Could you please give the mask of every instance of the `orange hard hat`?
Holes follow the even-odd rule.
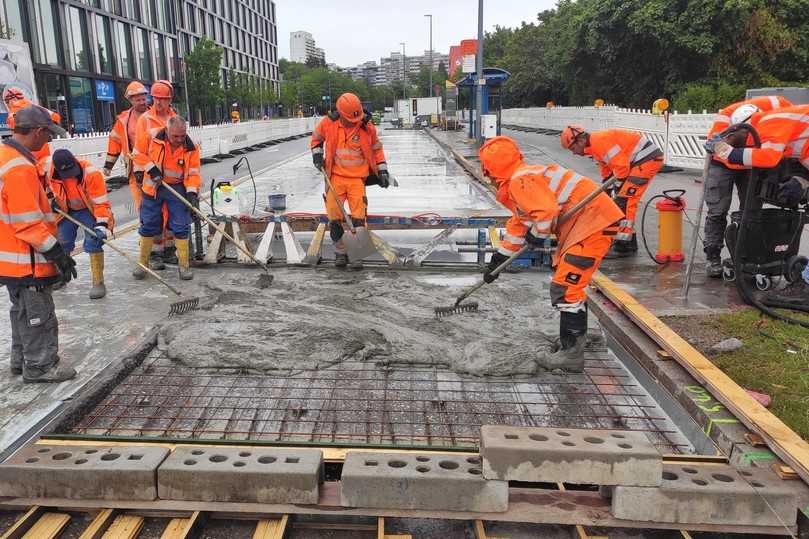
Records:
[[[514,172],[520,165],[523,161],[523,156],[518,145],[512,138],[505,136],[496,136],[486,141],[481,147],[479,151],[480,162],[485,174],[494,178],[498,181],[509,180]]]
[[[152,84],[151,91],[151,96],[154,98],[164,98],[171,99],[173,96],[173,87],[170,81],[164,80],[157,80]]]
[[[141,83],[137,81],[132,81],[126,88],[125,93],[125,97],[129,98],[133,96],[143,94],[147,94],[148,92],[145,86]]]
[[[586,129],[582,126],[577,124],[571,124],[566,127],[562,132],[560,138],[561,146],[566,149],[570,149],[576,141],[582,134],[586,133]]]
[[[360,101],[359,97],[352,93],[344,93],[337,99],[336,106],[337,111],[343,119],[352,123],[359,123],[363,118],[364,114],[361,101]]]
[[[4,103],[8,104],[11,100],[24,99],[25,97],[24,92],[18,87],[13,86],[9,86],[3,90],[3,99]]]

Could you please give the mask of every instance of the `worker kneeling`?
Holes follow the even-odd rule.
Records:
[[[586,341],[587,323],[586,287],[609,248],[618,229],[617,224],[624,214],[606,193],[602,193],[562,224],[558,225],[558,218],[599,187],[594,181],[557,165],[543,166],[527,165],[517,144],[510,137],[498,136],[486,142],[478,152],[484,174],[495,181],[498,187],[497,200],[512,211],[501,246],[493,255],[484,275],[484,280],[489,284],[497,278],[493,271],[527,243],[540,248],[553,233],[557,236],[559,247],[552,260],[555,269],[550,288],[551,302],[560,312],[559,342],[555,349],[538,358],[539,365],[549,370],[558,369],[582,373],[584,366],[583,348]]]
[[[371,117],[365,113],[358,96],[346,92],[337,99],[335,111],[331,112],[318,123],[311,137],[311,146],[314,165],[329,177],[333,190],[326,185],[325,200],[331,238],[335,246],[335,267],[345,268],[349,262],[345,243],[341,241],[345,231],[343,227],[343,204],[347,199],[353,226],[365,227],[367,210],[366,185],[379,185],[383,188],[388,188],[390,182],[382,144],[378,139],[376,128],[370,121]],[[362,269],[362,260],[351,260],[351,268]]]
[[[141,187],[143,195],[140,211],[140,263],[145,267],[148,263],[155,237],[162,232],[163,224],[162,208],[164,203],[168,210],[168,228],[175,235],[178,261],[179,277],[186,281],[194,278],[189,266],[189,225],[191,221],[189,209],[179,197],[183,197],[192,205],[198,208],[198,194],[201,183],[200,170],[200,148],[188,137],[186,122],[177,115],[168,120],[167,127],[162,129],[149,141],[148,156],[154,166],[143,174]],[[147,272],[140,266],[133,271],[133,276],[137,279],[143,279]]]
[[[52,205],[57,216],[58,228],[58,240],[65,252],[69,253],[74,250],[79,226],[59,214],[60,210],[95,231],[95,235],[85,232],[83,245],[84,251],[89,254],[92,279],[92,286],[89,293],[90,299],[100,299],[106,295],[103,272],[104,268],[103,242],[111,233],[114,222],[103,173],[86,160],[78,160],[68,149],[60,149],[41,162],[44,175],[53,194]]]

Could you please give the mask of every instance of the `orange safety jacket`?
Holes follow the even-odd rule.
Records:
[[[809,105],[799,105],[760,113],[754,114],[749,123],[756,129],[760,140],[760,147],[736,148],[731,152],[727,159],[718,159],[723,163],[734,165],[740,165],[744,168],[774,168],[785,158],[801,159],[809,153],[809,148],[806,143],[809,139]],[[809,169],[809,159],[801,163]]]
[[[33,104],[29,99],[19,99],[7,104],[7,107],[9,115],[7,119],[7,124],[9,128],[13,130],[15,125],[14,118],[15,113],[24,108]],[[51,155],[51,150],[49,144],[45,143],[40,150],[31,153],[37,158],[35,159],[40,160]],[[56,124],[60,124],[61,120],[61,116],[57,113],[49,110],[52,119]]]
[[[514,214],[506,223],[506,232],[498,250],[502,255],[510,256],[524,246],[526,233],[530,230],[534,236],[547,236],[554,233],[558,236],[559,246],[553,257],[553,265],[557,264],[559,256],[572,246],[590,236],[615,225],[625,215],[607,194],[602,193],[576,214],[556,229],[552,229],[554,219],[568,211],[589,194],[600,187],[593,181],[575,172],[556,165],[544,166],[533,166],[522,163],[508,181],[501,182],[496,198]]]
[[[324,153],[324,144],[325,148],[324,158],[326,173],[331,176],[337,164],[339,168],[339,172],[353,177],[364,177],[368,175],[368,168],[374,175],[383,170],[387,170],[386,159],[381,141],[378,138],[376,128],[372,123],[363,121],[358,124],[356,128],[344,128],[339,119],[326,115],[316,126],[311,136],[310,147],[313,154]],[[347,144],[349,136],[354,144]]]
[[[136,129],[136,140],[131,155],[133,172],[143,172],[157,166],[157,163],[152,162],[148,155],[148,151],[151,140],[162,130],[166,128],[168,119],[177,115],[174,110],[170,109],[166,121],[156,115],[153,107],[138,118]]]
[[[60,209],[66,213],[73,210],[89,209],[97,222],[112,230],[114,226],[114,220],[103,174],[87,160],[77,159],[82,172],[78,178],[63,179],[54,177],[54,169],[51,156],[40,162],[40,172],[44,177]],[[57,222],[64,218],[57,214]]]
[[[200,166],[200,149],[187,135],[182,146],[172,150],[166,130],[162,129],[150,140],[146,155],[150,163],[155,163],[154,167],[147,170],[144,176],[142,188],[145,194],[154,197],[156,193],[156,183],[152,180],[157,176],[162,176],[162,181],[168,184],[183,184],[187,192],[193,192],[198,194],[201,185]]]
[[[128,132],[129,121],[132,121],[132,113],[135,111],[131,108],[121,112],[117,117],[112,129],[109,134],[107,152],[105,167],[111,169],[115,164],[118,158],[122,155],[127,171],[127,177],[132,170],[131,154],[136,140],[130,140]]]
[[[646,162],[663,156],[662,152],[657,145],[640,132],[618,129],[610,129],[590,133],[589,145],[584,152],[590,155],[598,162],[602,178],[607,179],[611,174],[622,180],[628,177],[632,168]]]
[[[42,285],[55,283],[58,272],[55,265],[42,255],[58,244],[56,220],[49,203],[43,179],[38,173],[35,157],[27,149],[14,144],[13,140],[0,144],[0,283],[16,285]]]

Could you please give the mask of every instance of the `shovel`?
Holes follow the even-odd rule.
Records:
[[[434,311],[437,318],[463,312],[472,312],[478,310],[478,303],[472,302],[462,305],[461,303],[480,288],[487,283],[482,279],[480,282],[469,288],[456,299],[454,305],[447,307],[435,307]],[[559,217],[557,225],[558,227],[574,216],[600,194],[605,192],[619,180],[615,177],[610,177],[596,190],[594,190],[567,212]],[[505,261],[491,272],[491,275],[496,276],[504,270],[515,260],[530,249],[530,245],[526,244],[523,248],[513,254]]]
[[[334,198],[344,221],[348,229],[342,238],[347,250],[349,260],[354,261],[358,261],[378,251],[366,226],[355,227],[351,219],[345,211],[343,205],[340,201],[325,169],[320,169],[328,187],[328,190]]]

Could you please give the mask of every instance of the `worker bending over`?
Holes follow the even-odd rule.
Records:
[[[589,155],[598,162],[603,181],[612,176],[618,178],[618,185],[614,197],[616,203],[625,215],[619,224],[619,230],[612,248],[606,258],[620,258],[630,256],[637,252],[638,248],[635,230],[635,219],[641,199],[654,177],[663,165],[663,151],[642,133],[619,129],[588,132],[580,125],[569,125],[561,134],[561,146],[578,155]]]
[[[89,294],[90,299],[99,299],[105,297],[103,242],[112,232],[114,222],[104,178],[100,170],[87,161],[78,159],[67,149],[57,149],[53,155],[40,162],[42,172],[53,196],[52,205],[93,230],[96,234],[84,233],[83,249],[89,254],[92,282]],[[58,225],[58,240],[65,252],[70,253],[74,250],[79,226],[55,212]]]
[[[714,279],[722,276],[721,252],[724,244],[725,230],[727,226],[727,216],[731,203],[734,184],[736,187],[740,208],[743,208],[749,174],[744,166],[724,162],[712,155],[704,187],[705,191],[704,197],[707,208],[703,242],[706,259],[706,274]],[[734,103],[720,110],[707,135],[708,141],[731,126],[746,123],[757,112],[768,111],[791,106],[791,102],[780,96],[763,96]]]
[[[168,185],[195,207],[198,207],[198,195],[201,183],[200,168],[200,149],[188,136],[186,122],[180,116],[173,116],[168,121],[167,127],[160,130],[151,138],[145,151],[148,161],[148,166],[143,177],[142,188],[143,196],[140,213],[140,262],[144,265],[148,263],[154,240],[163,230],[163,210],[164,204],[168,211],[168,226],[175,239],[177,250],[179,277],[185,281],[194,278],[189,266],[189,236],[190,213],[188,207],[162,184]],[[136,279],[145,279],[146,271],[139,265],[132,273]]]
[[[348,201],[350,216],[355,227],[365,227],[367,211],[366,185],[377,184],[386,189],[390,182],[382,144],[378,138],[376,128],[370,121],[370,116],[365,113],[358,97],[351,93],[345,93],[338,98],[335,111],[331,112],[320,121],[314,130],[311,139],[313,163],[320,170],[324,169],[335,191],[332,193],[326,184],[324,197],[329,224],[330,236],[335,246],[335,267],[345,268],[349,262],[345,244],[341,240],[344,234],[342,209],[344,201]],[[362,269],[362,260],[351,260],[351,268]]]
[[[132,160],[132,154],[137,137],[137,123],[140,117],[148,110],[147,91],[144,85],[137,81],[133,81],[126,88],[125,95],[131,106],[130,108],[121,112],[117,117],[114,125],[109,135],[106,160],[103,169],[104,176],[109,177],[116,162],[120,156],[123,160],[136,212],[139,212],[141,200],[141,188],[136,178]]]
[[[171,106],[173,95],[173,87],[170,81],[158,80],[151,85],[151,95],[153,99],[153,106],[137,119],[135,145],[132,155],[133,169],[137,177],[142,177],[144,172],[153,166],[148,157],[147,150],[152,139],[162,130],[167,127],[168,120],[177,115]],[[177,256],[171,229],[168,225],[168,210],[164,206],[163,213],[163,232],[154,238],[153,251],[150,256],[152,261],[151,268],[157,270],[165,270],[165,263],[177,264]]]
[[[59,365],[58,346],[58,325],[52,295],[52,285],[61,281],[66,283],[76,276],[75,263],[58,242],[56,223],[46,192],[46,187],[39,173],[34,152],[40,151],[53,135],[65,135],[65,130],[53,122],[49,111],[36,105],[31,105],[16,112],[13,135],[0,144],[0,261],[0,283],[6,286],[11,302],[10,312],[11,326],[11,374],[22,374],[24,382],[59,382],[74,378],[77,372],[69,366]]]
[[[551,302],[560,312],[559,343],[555,350],[539,358],[538,364],[548,370],[559,369],[575,372],[583,372],[587,324],[586,287],[610,246],[617,231],[616,223],[624,217],[621,209],[603,192],[562,225],[557,225],[558,218],[599,187],[594,181],[554,164],[549,166],[527,165],[517,144],[510,137],[498,136],[487,141],[480,149],[479,154],[484,174],[495,181],[498,188],[496,199],[512,212],[500,248],[492,256],[483,278],[489,284],[498,277],[491,272],[527,243],[532,246],[543,247],[546,238],[553,234],[558,237],[559,247],[552,260],[555,269],[550,288]]]

